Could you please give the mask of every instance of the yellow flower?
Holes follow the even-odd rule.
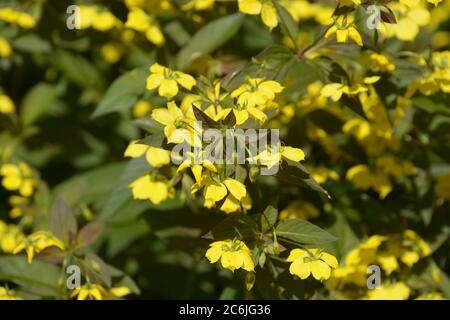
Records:
[[[132,141],[127,148],[124,154],[125,157],[138,158],[145,154],[147,162],[155,168],[159,168],[170,163],[170,151],[161,148],[150,146],[143,144],[139,144],[138,141]]]
[[[242,106],[246,108],[252,108],[256,106],[263,106],[267,103],[275,98],[275,94],[280,92],[285,88],[277,82],[272,80],[267,80],[263,78],[248,78],[245,83],[231,93],[231,98],[237,98],[237,103]]]
[[[170,99],[177,95],[179,90],[178,85],[180,85],[186,89],[190,91],[196,83],[195,79],[191,76],[187,74],[183,73],[179,71],[173,71],[168,68],[162,66],[155,62],[150,68],[151,75],[147,79],[147,89],[152,90],[158,87],[158,91],[159,95]]]
[[[352,20],[349,17],[345,18],[341,16],[336,20],[334,25],[328,29],[324,37],[329,38],[335,34],[336,34],[336,39],[338,43],[346,43],[349,38],[355,41],[359,46],[363,46],[362,38],[358,31],[355,27]]]
[[[94,300],[103,300],[103,299],[107,294],[106,290],[101,286],[97,284],[92,284],[88,283],[78,288],[74,289],[72,293],[71,294],[71,298],[76,297],[77,297],[77,300],[87,300],[85,299]]]
[[[33,221],[33,216],[29,214],[25,215],[25,214],[28,210],[26,208],[29,203],[29,199],[28,198],[14,195],[10,197],[9,198],[9,204],[13,207],[9,214],[10,218],[15,219],[20,217],[25,216],[24,223],[29,224]]]
[[[336,181],[339,180],[339,176],[337,172],[333,170],[327,168],[323,166],[314,167],[312,166],[307,165],[305,166],[315,181],[319,183],[320,184],[322,184],[330,180]]]
[[[278,25],[278,18],[277,14],[276,9],[272,1],[273,0],[238,0],[239,11],[251,15],[261,15],[262,20],[265,25],[271,30]]]
[[[345,94],[350,96],[354,96],[369,90],[367,85],[369,85],[377,82],[381,78],[378,76],[373,76],[371,77],[367,77],[358,80],[354,82],[351,86],[349,85],[338,83],[331,83],[324,86],[321,91],[321,95],[326,97],[330,97],[334,101],[339,101],[343,94]]]
[[[0,113],[7,114],[13,114],[15,111],[15,106],[13,102],[8,96],[4,94],[0,94]]]
[[[300,201],[295,201],[288,205],[288,207],[281,211],[279,216],[280,220],[287,219],[301,219],[306,220],[319,217],[320,212],[315,206],[308,202]]]
[[[37,22],[36,21],[34,17],[29,14],[25,12],[18,11],[8,7],[2,7],[4,8],[0,8],[0,20],[2,20],[8,23],[14,24],[26,29],[34,28],[35,27]]]
[[[192,194],[194,194],[201,189],[203,189],[203,195],[205,200],[204,205],[209,208],[211,208],[218,202],[225,199],[220,209],[227,213],[235,212],[240,208],[241,202],[245,208],[250,205],[245,185],[237,180],[230,178],[226,178],[221,180],[217,177],[213,177],[209,174],[204,174],[201,179],[194,184],[191,189]]]
[[[450,173],[447,173],[447,174],[439,176],[436,179],[436,183],[434,189],[435,194],[439,197],[449,200],[450,200]]]
[[[16,254],[24,250],[26,251],[28,259],[28,263],[31,264],[35,253],[38,253],[49,247],[56,247],[64,251],[64,244],[57,238],[48,232],[44,231],[38,231],[28,236],[19,243],[14,250],[12,254]]]
[[[403,41],[413,41],[419,33],[420,27],[428,25],[430,21],[430,13],[424,8],[420,2],[418,2],[418,5],[413,8],[410,8],[403,4],[399,3],[395,3],[389,4],[390,9],[394,12],[397,20],[397,24],[383,24],[380,30],[381,33],[386,35],[386,37],[392,37],[394,36]]]
[[[370,300],[407,300],[410,294],[410,290],[403,282],[398,282],[388,286],[384,285],[374,290],[369,290],[366,298]]]
[[[162,177],[157,177],[150,175],[146,175],[137,179],[128,186],[132,188],[132,192],[134,199],[143,200],[150,200],[154,204],[158,205],[169,198],[174,198],[175,194],[173,187],[169,186],[169,183],[167,179]]]
[[[277,152],[274,151],[268,148],[257,155],[253,159],[258,161],[261,165],[265,166],[269,169],[276,165],[280,164],[282,159],[286,159],[297,162],[304,160],[305,156],[304,152],[300,149],[287,146],[281,146]]]
[[[385,174],[381,173],[373,173],[368,166],[364,165],[358,165],[353,167],[348,170],[346,175],[346,179],[350,181],[354,184],[357,189],[367,190],[367,189],[371,188],[378,192],[380,199],[384,199],[392,190],[392,185],[388,178]]]
[[[8,41],[4,38],[0,36],[0,57],[9,57],[12,53],[12,49]]]
[[[25,236],[23,234],[17,226],[18,225],[8,225],[4,223],[4,222],[0,220],[0,248],[3,252],[8,253],[12,253],[17,245],[22,241]]]
[[[196,182],[200,182],[204,173],[203,168],[205,168],[211,172],[217,173],[217,170],[213,163],[209,160],[204,158],[202,152],[198,157],[200,158],[196,160],[196,155],[191,152],[186,152],[186,158],[179,166],[176,173],[179,173],[190,167],[196,181]]]
[[[377,53],[367,53],[361,55],[358,62],[369,70],[373,71],[374,72],[393,72],[395,69],[395,64],[391,63],[387,56]]]
[[[395,157],[389,156],[384,156],[376,159],[376,165],[378,169],[383,172],[396,178],[398,178],[404,175],[409,176],[415,175],[417,171],[413,163],[407,160],[402,160]]]
[[[97,6],[80,6],[80,29],[86,29],[91,27],[97,30],[103,32],[108,31],[116,27],[120,27],[122,24],[122,22],[114,16],[111,12],[104,8]]]
[[[292,262],[289,268],[290,273],[297,276],[302,279],[306,279],[312,274],[315,279],[321,281],[329,279],[331,274],[331,270],[338,268],[338,262],[336,258],[332,255],[328,253],[318,249],[312,249],[306,250],[297,248],[292,250],[287,260],[288,262]]]
[[[121,44],[117,43],[107,43],[101,46],[100,53],[107,63],[114,64],[116,63],[121,59],[124,52],[124,48]]]
[[[33,177],[33,173],[27,164],[22,162],[18,164],[4,164],[0,169],[0,174],[4,177],[2,181],[2,185],[8,190],[13,191],[18,190],[22,196],[27,197],[32,196],[36,182]]]
[[[223,267],[232,271],[241,268],[249,272],[254,271],[254,263],[251,256],[251,252],[244,242],[237,240],[226,240],[222,241],[217,241],[212,243],[207,251],[205,255],[208,260],[212,263],[216,263],[220,258],[221,264]]]
[[[144,100],[140,100],[133,106],[133,110],[132,111],[134,118],[143,118],[149,115],[151,112],[153,108],[153,106],[148,102]]]
[[[22,298],[13,291],[8,289],[9,288],[1,287],[0,288],[0,300],[23,300]]]
[[[212,9],[214,5],[215,1],[216,0],[191,0],[183,5],[182,8],[184,10],[194,10],[198,11]]]
[[[186,106],[187,109],[181,109],[173,102],[167,102],[167,108],[158,108],[153,110],[151,117],[156,121],[164,125],[164,133],[169,143],[174,143],[178,144],[184,141],[188,142],[191,146],[194,145],[194,138],[198,135],[194,135],[194,127],[195,117],[191,106]]]
[[[431,292],[429,293],[423,294],[416,298],[415,300],[447,300],[443,295],[442,293],[438,292]]]
[[[149,41],[158,46],[162,46],[165,42],[165,39],[155,18],[151,16],[147,15],[147,13],[139,8],[135,7],[129,12],[127,21],[125,26],[129,28],[145,34],[146,37]]]

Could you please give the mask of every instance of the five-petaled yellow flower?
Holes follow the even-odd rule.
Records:
[[[132,192],[134,199],[143,200],[150,200],[154,204],[158,205],[169,198],[173,198],[175,195],[175,191],[173,187],[169,185],[169,181],[164,177],[153,174],[149,174],[141,177],[132,182],[129,186],[132,190]]]
[[[179,90],[178,84],[190,91],[195,84],[196,84],[196,80],[192,76],[179,71],[173,71],[168,68],[155,63],[150,68],[151,75],[147,79],[147,89],[152,90],[159,87],[158,91],[159,95],[170,99],[177,95]]]
[[[360,46],[364,45],[363,44],[361,36],[348,16],[345,20],[344,17],[339,17],[335,22],[335,24],[330,28],[328,30],[325,35],[325,38],[329,38],[336,33],[336,39],[338,43],[346,43],[349,38],[353,40]]]
[[[251,252],[244,242],[237,240],[226,240],[213,242],[210,246],[205,255],[208,260],[212,263],[218,262],[219,258],[223,267],[232,271],[241,268],[247,271],[254,271],[254,263],[251,256]]]
[[[256,106],[264,106],[270,101],[274,99],[276,93],[279,93],[285,88],[277,82],[272,80],[267,80],[263,78],[248,78],[246,82],[238,88],[231,93],[231,97],[237,98],[237,104],[248,108],[252,108]]]
[[[64,251],[64,244],[57,238],[48,232],[44,231],[38,231],[24,238],[14,250],[12,254],[16,254],[24,250],[26,251],[28,259],[28,263],[31,264],[35,253],[38,253],[49,247],[56,247]]]
[[[302,279],[306,279],[312,274],[314,278],[320,281],[325,280],[329,278],[331,274],[331,270],[338,267],[338,262],[336,258],[332,255],[328,253],[318,249],[312,249],[306,250],[297,248],[291,251],[287,261],[292,262],[289,269],[290,273],[299,277]]]

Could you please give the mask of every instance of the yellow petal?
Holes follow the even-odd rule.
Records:
[[[155,168],[159,168],[170,163],[170,151],[164,149],[151,146],[150,146],[146,154],[146,158],[149,164],[153,166]]]
[[[159,87],[159,88],[158,92],[160,96],[167,97],[165,98],[170,99],[177,95],[178,91],[178,86],[176,81],[171,79],[164,79]]]
[[[131,142],[125,151],[124,156],[127,157],[136,158],[140,157],[147,151],[148,147],[148,146],[143,144],[139,144],[137,140],[133,140],[135,141],[131,141]]]
[[[311,272],[314,278],[320,281],[322,280],[326,280],[330,277],[331,273],[331,269],[329,265],[323,261],[319,260],[315,260],[310,263],[311,265]]]
[[[240,11],[244,13],[252,15],[256,15],[260,13],[262,8],[262,6],[260,0],[240,0],[238,1],[239,11]]]
[[[295,275],[302,279],[305,279],[310,275],[311,271],[310,267],[310,263],[305,263],[301,260],[296,260],[290,265],[289,270],[292,275]]]
[[[190,90],[191,90],[194,85],[195,87],[196,81],[191,75],[179,72],[175,72],[176,81],[182,86],[187,89]]]
[[[224,182],[225,185],[232,195],[239,201],[246,196],[247,192],[244,184],[236,180],[231,178],[227,178]]]
[[[271,2],[267,2],[262,5],[261,13],[261,17],[264,24],[269,27],[270,31],[278,25],[278,20],[276,10],[274,6]]]
[[[301,149],[297,148],[289,147],[282,147],[282,152],[281,152],[283,157],[293,161],[297,162],[301,161],[305,159],[305,155],[304,153]]]

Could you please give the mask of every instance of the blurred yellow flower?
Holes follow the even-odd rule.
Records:
[[[0,113],[7,114],[13,114],[15,111],[15,107],[14,103],[8,96],[4,94],[0,94]]]
[[[366,299],[373,300],[407,300],[410,294],[410,290],[408,286],[402,282],[398,282],[391,285],[383,285],[378,288],[373,290],[369,290]]]
[[[5,38],[0,36],[0,57],[7,57],[11,56],[12,52],[12,49],[9,43]]]
[[[23,300],[23,298],[22,298],[14,292],[14,291],[4,287],[0,287],[0,300]]]
[[[22,162],[18,164],[11,164],[13,163],[5,164],[0,167],[0,175],[3,176],[2,185],[8,190],[13,191],[18,190],[22,196],[26,197],[30,197],[33,193],[36,185],[36,181],[30,168],[26,163]]]
[[[288,205],[288,207],[281,211],[279,217],[280,220],[289,219],[301,219],[305,220],[312,219],[319,217],[320,213],[319,209],[318,209],[312,204],[308,202],[304,201],[294,201]]]
[[[155,45],[160,46],[164,45],[165,39],[155,18],[149,15],[141,9],[135,7],[129,12],[127,21],[125,26],[129,28],[145,34],[146,38]]]

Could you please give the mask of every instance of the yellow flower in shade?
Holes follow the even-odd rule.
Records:
[[[1,287],[0,288],[0,300],[23,300],[22,298],[13,291],[8,289],[9,288]]]
[[[272,150],[268,148],[257,155],[253,159],[258,161],[261,165],[265,166],[269,169],[276,165],[279,165],[282,159],[286,159],[297,162],[304,160],[305,156],[304,152],[300,149],[287,146],[281,146],[278,151]]]
[[[256,106],[263,106],[267,103],[275,98],[275,94],[280,92],[285,88],[277,82],[272,80],[267,80],[263,78],[248,78],[245,83],[231,93],[231,98],[237,98],[237,104],[242,106],[246,108],[252,108]]]
[[[355,27],[352,20],[348,16],[346,20],[342,15],[336,20],[334,25],[329,28],[324,37],[329,38],[336,34],[336,39],[338,43],[346,43],[349,38],[356,42],[359,46],[363,46],[362,38],[358,31]]]
[[[2,20],[8,23],[17,25],[22,28],[27,29],[33,28],[35,27],[37,22],[33,16],[25,12],[15,10],[11,8],[7,7],[2,7],[4,8],[0,8],[0,20]]]
[[[383,24],[380,32],[387,37],[395,37],[402,41],[413,41],[419,33],[421,27],[428,25],[430,22],[430,14],[427,9],[423,7],[422,3],[419,2],[417,6],[411,8],[401,3],[395,3],[389,4],[389,8],[393,11],[397,20],[397,24]]]
[[[382,54],[376,53],[365,53],[360,56],[358,62],[369,70],[373,71],[374,72],[392,72],[395,70],[395,66],[388,58],[388,57]]]
[[[101,56],[105,59],[105,61],[111,64],[114,64],[120,61],[124,53],[124,49],[123,45],[119,43],[115,43],[111,42],[112,43],[107,43],[101,46],[100,52]]]
[[[12,253],[17,245],[23,240],[25,236],[23,234],[17,226],[18,225],[8,225],[2,221],[0,220],[0,250],[6,253]]]
[[[13,102],[8,96],[4,94],[0,94],[0,113],[7,114],[13,114],[15,111],[15,106]]]
[[[158,46],[162,46],[165,42],[165,39],[155,18],[149,15],[144,11],[139,8],[135,7],[129,12],[127,21],[125,26],[131,29],[135,30],[144,34],[149,41]]]
[[[322,184],[330,180],[336,181],[339,180],[339,176],[337,172],[333,170],[327,168],[323,166],[312,167],[312,166],[307,165],[305,166],[315,181],[319,183],[320,184]]]
[[[447,174],[439,176],[436,179],[436,183],[434,189],[435,194],[439,197],[449,200],[450,200],[450,173],[447,173]]]
[[[314,249],[306,250],[297,248],[292,250],[287,260],[288,262],[292,262],[289,269],[290,273],[297,276],[302,279],[306,279],[312,274],[315,279],[321,281],[329,279],[331,274],[331,270],[338,268],[338,262],[336,258],[332,255],[328,253],[318,249]]]
[[[150,103],[144,100],[140,100],[134,105],[132,111],[134,118],[143,118],[151,114],[153,107]]]
[[[167,102],[167,108],[158,108],[153,110],[151,116],[154,120],[164,125],[164,133],[167,138],[168,143],[174,143],[178,144],[184,141],[188,142],[190,145],[194,145],[194,127],[195,117],[191,106],[186,106],[186,109],[181,109],[173,102]]]
[[[353,167],[348,170],[346,175],[346,179],[352,182],[358,190],[359,189],[366,190],[371,188],[375,190],[379,195],[380,199],[384,199],[392,190],[392,185],[389,179],[385,174],[381,173],[373,173],[368,166],[364,165],[358,165]]]
[[[252,259],[251,253],[249,249],[243,241],[237,240],[225,240],[223,241],[217,241],[210,244],[210,247],[207,251],[205,255],[208,260],[212,263],[216,263],[220,259],[222,267],[233,271],[241,268],[249,272],[254,271],[254,263]]]
[[[150,146],[143,144],[139,144],[138,141],[132,141],[127,148],[124,155],[125,157],[138,158],[145,154],[147,162],[155,168],[159,168],[170,163],[170,151],[161,148]]]
[[[431,293],[426,293],[421,295],[414,300],[447,300],[443,295],[442,293],[438,292],[429,292]]]
[[[398,178],[402,176],[412,176],[416,174],[417,170],[413,163],[408,160],[404,160],[391,156],[385,156],[379,157],[376,161],[376,165],[379,170],[384,173],[392,176],[393,177]]]
[[[383,285],[375,290],[370,290],[368,291],[366,299],[373,300],[407,300],[410,294],[410,290],[403,282],[398,282],[391,285]]]
[[[294,201],[286,208],[280,212],[280,217],[279,215],[280,220],[289,219],[301,219],[306,220],[319,217],[320,212],[315,206],[308,202],[302,201]]]
[[[96,6],[80,6],[80,29],[86,29],[91,27],[98,31],[105,32],[110,30],[114,28],[122,26],[122,22],[114,16],[111,12],[106,9],[102,7]]]
[[[12,49],[8,41],[4,38],[0,36],[0,58],[3,57],[9,57],[12,53]]]
[[[18,190],[22,196],[27,197],[32,196],[36,182],[34,178],[33,179],[33,174],[29,166],[22,162],[18,164],[4,164],[0,169],[0,173],[3,177],[2,184],[7,190],[13,191]]]
[[[77,297],[77,300],[103,300],[103,298],[107,295],[107,291],[101,286],[97,284],[92,284],[88,283],[78,288],[74,289],[71,294],[71,298]]]
[[[150,200],[154,204],[158,205],[169,198],[174,198],[175,194],[175,191],[173,187],[169,186],[169,183],[167,179],[163,177],[158,177],[150,175],[146,175],[137,179],[128,186],[132,189],[132,192],[134,199],[143,200]]]
[[[195,79],[190,75],[183,73],[179,71],[173,71],[156,63],[149,68],[151,73],[147,80],[147,89],[152,90],[159,87],[158,91],[159,95],[170,99],[177,95],[179,90],[178,85],[180,85],[186,89],[190,91],[196,83]]]
[[[10,218],[14,219],[25,216],[24,222],[27,224],[31,224],[33,220],[33,218],[32,214],[28,214],[27,211],[27,207],[29,203],[29,198],[14,195],[10,197],[9,198],[9,204],[13,207],[10,212],[9,214]]]
[[[215,0],[191,0],[183,5],[182,8],[184,10],[194,10],[198,11],[212,9],[214,6]]]
[[[49,247],[56,247],[64,251],[64,244],[57,238],[48,232],[44,231],[38,231],[28,236],[19,243],[14,250],[12,254],[16,254],[24,250],[26,251],[28,259],[28,263],[31,264],[35,253],[38,253]]]
[[[272,1],[273,0],[238,0],[239,11],[251,15],[261,15],[261,18],[264,24],[271,30],[278,25],[278,18],[277,14],[276,9]]]
[[[244,207],[251,206],[245,185],[237,180],[230,178],[226,178],[222,180],[216,177],[212,178],[210,174],[204,174],[201,179],[194,184],[191,189],[192,194],[194,194],[201,189],[203,189],[204,203],[205,207],[212,208],[216,203],[225,199],[220,209],[227,213],[235,212],[240,208],[241,202]]]
[[[327,84],[322,88],[321,93],[322,96],[329,97],[334,101],[339,101],[343,94],[345,94],[350,96],[354,96],[369,90],[368,85],[375,83],[381,78],[378,76],[373,76],[371,77],[366,77],[355,82],[351,86],[345,84],[337,83],[333,83]]]

